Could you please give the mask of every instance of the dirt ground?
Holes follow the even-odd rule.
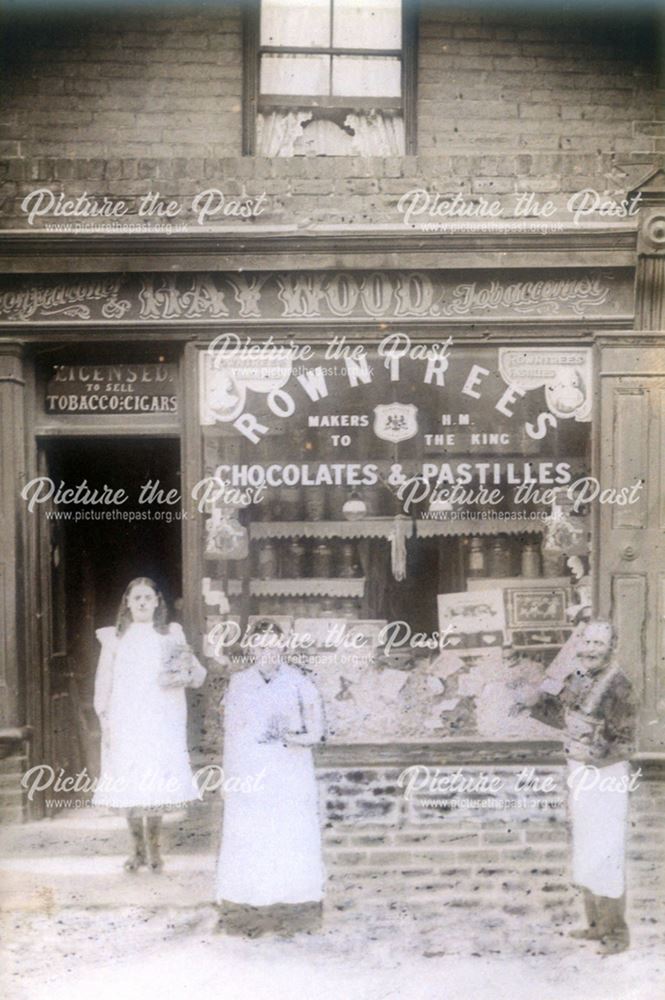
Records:
[[[217,929],[217,911],[211,905],[192,909],[68,909],[53,913],[13,913],[2,918],[4,1000],[173,1000],[195,997],[199,1000],[453,1000],[658,1000],[665,995],[665,943],[661,931],[640,935],[636,946],[624,954],[608,957],[597,956],[594,945],[570,940],[563,929],[515,929],[501,952],[494,947],[483,950],[478,918],[448,913],[424,930],[406,916],[381,929],[362,919],[328,923],[321,932],[299,933],[288,940],[269,935],[251,939],[229,935]]]

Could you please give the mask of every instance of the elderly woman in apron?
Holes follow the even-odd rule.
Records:
[[[160,835],[163,813],[201,797],[191,771],[187,746],[187,706],[185,688],[201,686],[207,673],[188,647],[181,626],[176,623],[167,624],[165,602],[155,584],[147,578],[137,578],[129,584],[122,599],[116,626],[99,629],[96,633],[102,648],[95,681],[94,706],[100,721],[102,738],[101,771],[92,803],[126,812],[133,849],[123,867],[132,873],[145,866],[155,873],[161,872]]]
[[[233,675],[225,698],[224,723],[224,761],[225,795],[223,825],[217,877],[217,901],[222,907],[222,924],[230,928],[240,920],[248,934],[278,924],[293,927],[304,914],[307,923],[320,912],[325,876],[323,864],[317,788],[311,747],[324,739],[322,703],[315,685],[300,670],[286,663],[282,657],[283,635],[277,625],[265,620],[254,629],[255,657],[253,665]]]
[[[588,927],[571,932],[574,938],[599,941],[601,953],[623,952],[629,945],[629,933],[625,918],[626,889],[625,868],[629,792],[632,784],[629,759],[633,751],[636,720],[636,707],[630,682],[613,659],[614,633],[608,622],[591,621],[581,624],[573,638],[568,669],[562,656],[556,670],[549,670],[531,713],[563,729],[568,765],[569,811],[572,829],[572,863],[574,883],[582,888]]]

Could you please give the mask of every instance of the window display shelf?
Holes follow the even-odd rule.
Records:
[[[323,597],[346,598],[362,598],[364,593],[365,578],[342,578],[302,578],[294,579],[278,578],[262,580],[253,578],[250,582],[250,595],[258,597]],[[227,581],[227,593],[231,596],[238,596],[242,591],[242,581],[235,579]]]
[[[250,526],[250,538],[255,539],[300,537],[305,538],[391,538],[396,518],[391,516],[384,517],[365,518],[354,521],[254,521]],[[412,521],[403,517],[399,520],[407,526],[407,537],[412,535]]]
[[[461,517],[453,520],[419,520],[416,525],[416,537],[421,538],[444,536],[452,537],[474,535],[479,536],[537,534],[543,534],[546,526],[542,520],[531,520],[523,519],[515,520],[499,518],[487,520]]]

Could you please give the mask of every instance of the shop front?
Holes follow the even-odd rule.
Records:
[[[557,763],[561,748],[553,730],[518,709],[525,691],[539,682],[571,635],[579,609],[615,616],[622,651],[642,702],[641,747],[648,754],[660,748],[662,582],[658,565],[663,526],[653,507],[662,480],[657,428],[662,426],[662,369],[659,334],[635,330],[635,232],[617,231],[535,237],[531,251],[513,237],[465,237],[438,254],[435,237],[337,239],[334,267],[330,240],[283,242],[259,234],[243,248],[228,243],[152,247],[152,253],[97,247],[96,274],[83,250],[66,273],[52,239],[47,262],[39,250],[21,272],[4,278],[0,299],[3,339],[3,404],[14,409],[12,429],[4,420],[4,483],[17,518],[5,524],[5,618],[17,627],[5,637],[3,738],[8,760],[95,771],[99,736],[92,706],[96,628],[111,624],[125,584],[136,575],[154,577],[209,670],[208,682],[193,706],[191,742],[198,762],[217,762],[220,749],[219,701],[230,673],[246,662],[252,623],[262,617],[276,620],[288,638],[288,657],[309,673],[323,695],[328,733],[320,767],[401,768],[420,759]]]
[[[536,680],[571,633],[570,606],[590,601],[589,516],[592,382],[590,347],[473,347],[393,332],[377,342],[345,334],[328,343],[320,334],[291,348],[264,343],[262,354],[228,334],[199,349],[201,478],[194,495],[203,511],[205,630],[210,655],[227,661],[247,648],[252,622],[262,617],[274,618],[291,639],[290,653],[312,671],[327,703],[330,740],[347,743],[464,738],[548,737],[546,728],[516,720],[511,710],[522,686]]]

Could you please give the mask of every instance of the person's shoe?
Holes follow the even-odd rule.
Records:
[[[628,950],[630,946],[630,940],[628,934],[612,934],[601,937],[598,953],[603,956],[618,954]]]
[[[164,862],[159,849],[158,844],[154,850],[149,851],[148,867],[151,872],[158,874],[162,872],[164,867]]]
[[[598,898],[586,888],[583,891],[583,898],[587,927],[570,931],[569,936],[574,939],[581,940],[588,940],[592,941],[601,939],[603,931],[599,922],[599,915],[597,903]]]
[[[630,932],[625,920],[625,909],[626,903],[625,894],[620,897],[598,897],[598,911],[600,918],[600,925],[603,931],[600,941],[599,954],[604,955],[618,954],[625,951],[629,948],[630,940]]]
[[[123,866],[125,871],[130,873],[134,873],[141,867],[147,865],[146,846],[144,836],[143,821],[141,817],[132,817],[127,819],[133,843],[133,854],[125,861]]]
[[[589,928],[576,929],[569,932],[568,936],[574,939],[581,940],[586,940],[597,941],[602,939],[602,935],[598,928],[594,928],[588,927]]]
[[[160,845],[159,841],[161,826],[161,817],[148,817],[146,824],[147,826],[147,846],[148,864],[149,870],[155,874],[158,874],[162,872],[164,865],[160,850]]]
[[[123,867],[126,872],[135,873],[140,868],[146,865],[147,861],[144,855],[135,853],[124,861]]]

